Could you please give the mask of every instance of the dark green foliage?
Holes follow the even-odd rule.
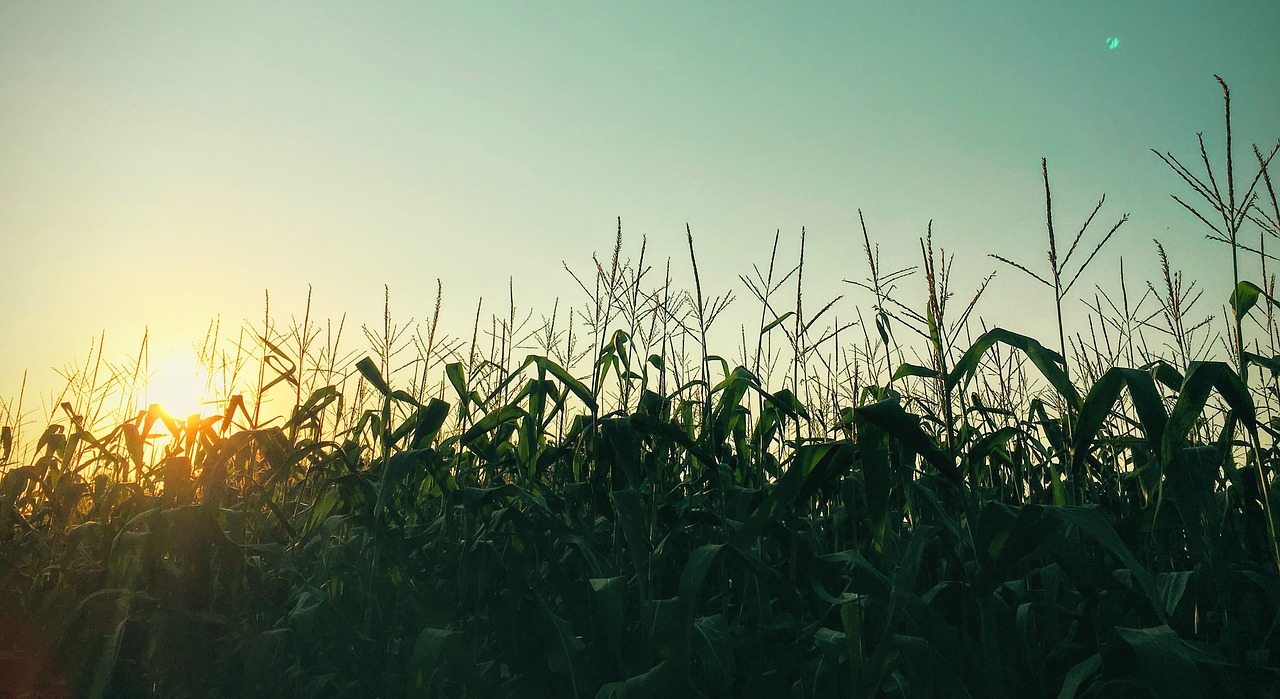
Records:
[[[1087,505],[1060,507],[1048,489],[1002,501],[983,486],[993,466],[1038,479],[1033,417],[968,439],[964,459],[953,459],[893,394],[852,411],[858,439],[786,444],[766,454],[735,438],[732,407],[744,401],[751,374],[739,368],[713,389],[712,413],[690,426],[672,414],[637,412],[551,435],[536,395],[559,395],[563,371],[540,356],[520,366],[552,377],[479,415],[464,432],[443,437],[447,405],[374,384],[383,399],[407,406],[366,420],[370,448],[289,436],[275,428],[238,431],[168,455],[137,482],[79,476],[61,429],[46,431],[32,465],[8,470],[3,482],[5,619],[32,639],[14,653],[40,666],[35,686],[79,696],[812,696],[1098,696],[1124,690],[1183,697],[1230,690],[1261,696],[1280,680],[1275,646],[1280,600],[1259,485],[1244,469],[1271,471],[1272,453],[1251,448],[1245,467],[1233,464],[1234,450],[1198,442],[1191,433],[1214,391],[1225,399],[1225,420],[1254,436],[1256,408],[1229,366],[1193,364],[1167,416],[1150,372],[1115,368],[1093,385],[1079,408],[1068,478]],[[293,412],[292,425],[321,416],[334,392],[325,387]],[[1140,419],[1115,422],[1120,391],[1127,387]],[[765,401],[783,420],[802,409],[792,398]],[[1132,454],[1133,472],[1102,471],[1120,451]],[[766,457],[777,462],[777,477],[763,484],[754,479]],[[121,462],[138,462],[128,439],[120,439]],[[382,380],[372,362],[360,363],[365,379]]]

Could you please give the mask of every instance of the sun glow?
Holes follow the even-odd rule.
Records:
[[[212,409],[215,402],[209,383],[207,370],[200,366],[188,355],[175,354],[168,357],[154,370],[144,387],[138,391],[137,402],[143,408],[158,403],[173,417],[183,419],[193,414],[206,414]]]

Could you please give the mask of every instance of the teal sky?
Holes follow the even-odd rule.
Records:
[[[955,253],[959,289],[997,267],[989,251],[1042,265],[1044,230],[1039,158],[1048,157],[1059,231],[1072,234],[1104,192],[1098,235],[1125,211],[1133,217],[1082,289],[1114,283],[1118,254],[1144,280],[1156,270],[1152,237],[1167,243],[1174,264],[1212,284],[1203,312],[1218,312],[1227,251],[1202,240],[1204,231],[1167,196],[1182,184],[1148,150],[1156,147],[1194,160],[1197,131],[1220,153],[1221,101],[1214,72],[1231,83],[1239,160],[1280,136],[1280,4],[1272,0],[1081,2],[607,3],[73,3],[0,1],[0,397],[13,397],[26,368],[31,392],[55,387],[54,368],[79,358],[104,329],[109,359],[134,353],[147,325],[158,348],[188,346],[217,314],[228,327],[261,315],[264,288],[278,317],[300,312],[309,283],[322,318],[348,314],[354,348],[359,324],[380,318],[384,283],[400,320],[430,315],[437,277],[444,282],[447,329],[467,334],[478,296],[497,312],[513,276],[517,303],[549,312],[552,299],[580,300],[560,262],[587,271],[593,251],[607,256],[619,216],[632,256],[647,234],[651,253],[685,274],[684,227],[694,231],[706,287],[737,292],[744,319],[757,315],[736,277],[765,262],[776,229],[793,258],[801,226],[808,227],[810,299],[852,291],[838,280],[865,276],[856,217],[861,208],[889,266],[913,265],[927,221],[934,220],[935,241]],[[989,322],[1049,339],[1044,290],[1004,268],[981,309]],[[909,300],[920,295],[914,279],[902,291]]]

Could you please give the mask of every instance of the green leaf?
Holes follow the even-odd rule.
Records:
[[[615,576],[607,578],[591,578],[588,582],[593,592],[593,596],[605,639],[620,649],[621,643],[627,632],[625,624],[624,607],[626,600],[626,576]]]
[[[573,696],[579,696],[578,682],[578,658],[585,649],[585,644],[575,635],[571,624],[552,610],[545,600],[540,600],[540,605],[548,624],[544,629],[548,632],[546,641],[548,645],[546,651],[552,671],[567,675],[573,688]]]
[[[387,462],[381,473],[378,490],[378,497],[375,509],[375,517],[381,517],[396,489],[403,485],[411,485],[421,481],[422,477],[428,470],[426,463],[437,455],[430,448],[394,453]]]
[[[855,413],[874,423],[938,470],[948,481],[959,486],[963,481],[963,477],[953,460],[939,448],[933,439],[920,426],[920,417],[906,412],[901,406],[899,394],[893,391],[888,391],[889,397],[872,404],[856,408]]]
[[[915,364],[907,363],[903,363],[895,372],[892,376],[892,380],[896,381],[903,378],[911,376],[934,379],[938,378],[939,372],[933,368]]]
[[[741,403],[743,397],[750,386],[758,385],[756,378],[745,367],[737,367],[712,389],[711,394],[719,396],[709,422],[711,433],[703,435],[703,444],[712,448],[718,448],[728,436],[728,425],[735,410]]]
[[[1246,280],[1241,280],[1229,298],[1229,304],[1232,309],[1236,318],[1243,318],[1257,303],[1259,298],[1266,294],[1255,284]]]
[[[479,436],[494,429],[503,424],[515,424],[523,417],[527,417],[527,412],[517,405],[508,405],[488,413],[469,428],[460,438],[460,442],[464,444],[471,444]]]
[[[1162,573],[1157,576],[1156,584],[1158,594],[1163,604],[1166,615],[1172,617],[1193,575],[1192,571],[1178,571],[1180,572]]]
[[[637,431],[631,427],[631,418],[612,418],[601,421],[601,436],[609,451],[610,461],[615,473],[621,472],[626,480],[625,484],[620,481],[617,475],[614,475],[614,486],[619,489],[627,486],[639,489],[643,484],[640,463],[641,450],[637,437]]]
[[[1183,375],[1174,367],[1164,360],[1156,360],[1140,368],[1140,370],[1150,373],[1155,380],[1168,389],[1176,392],[1180,390],[1184,380]]]
[[[1242,359],[1248,364],[1253,364],[1269,371],[1273,380],[1280,375],[1280,355],[1275,355],[1269,358],[1250,352],[1241,352]]]
[[[400,390],[393,390],[390,395],[391,398],[418,408],[424,407],[419,401],[406,391]]]
[[[1077,696],[1082,683],[1103,668],[1100,654],[1095,653],[1089,657],[1073,666],[1067,673],[1064,679],[1064,683],[1058,695],[1058,699],[1073,699]]]
[[[1161,453],[1166,463],[1172,462],[1182,447],[1188,433],[1200,417],[1212,390],[1216,389],[1232,410],[1235,417],[1248,429],[1256,429],[1256,412],[1247,388],[1229,366],[1221,362],[1191,362],[1177,400],[1170,414],[1166,430],[1162,436]]]
[[[798,400],[791,390],[784,388],[775,393],[770,394],[762,390],[758,390],[759,394],[768,402],[777,408],[783,415],[793,418],[798,416],[805,419],[809,419],[809,413],[805,405]],[[759,388],[753,384],[753,388]]]
[[[879,335],[885,348],[891,346],[889,327],[889,316],[884,310],[878,310],[875,319],[875,324]]]
[[[675,647],[671,657],[680,676],[688,678],[691,665],[692,639],[697,607],[705,581],[712,568],[725,546],[720,544],[707,544],[696,549],[691,553],[682,573],[679,588],[680,625],[677,630]]]
[[[722,693],[726,693],[735,674],[735,666],[729,626],[721,614],[700,617],[694,622],[692,651],[694,656],[698,658],[712,685]]]
[[[590,391],[583,383],[575,378],[565,369],[546,357],[540,356],[533,356],[526,360],[526,364],[530,361],[535,362],[539,368],[550,373],[558,379],[586,405],[589,410],[593,411],[597,410],[597,403]]]
[[[760,336],[765,334],[785,321],[789,318],[794,315],[794,311],[788,311],[782,315],[766,325],[761,329]]]
[[[889,513],[888,503],[893,485],[893,470],[890,455],[890,435],[862,413],[855,410],[853,416],[858,438],[857,447],[863,475],[863,489],[866,505],[866,519],[871,530],[874,545],[878,551],[883,548]]]
[[[435,440],[448,417],[449,407],[448,403],[435,398],[430,398],[426,406],[417,411],[414,416],[415,423],[410,448],[417,449],[430,444]]]
[[[136,473],[140,476],[144,467],[144,443],[142,438],[136,425],[132,423],[126,423],[122,427],[127,450],[134,465],[137,470]]]
[[[1116,628],[1117,635],[1135,652],[1144,685],[1159,697],[1196,699],[1213,695],[1208,679],[1192,658],[1183,642],[1168,625],[1147,628]]]
[[[292,416],[285,425],[290,427],[301,426],[317,418],[323,411],[327,407],[335,401],[341,405],[342,396],[336,386],[330,385],[315,389],[302,406],[294,409]],[[377,373],[376,367],[372,370]]]
[[[665,699],[676,695],[674,688],[680,685],[673,676],[668,660],[663,660],[646,672],[629,678],[621,682],[610,682],[603,685],[596,694],[596,699]],[[684,688],[687,692],[693,688]]]
[[[465,661],[466,649],[463,636],[460,632],[436,628],[427,627],[420,632],[415,642],[409,666],[428,678],[440,672],[444,668]]]
[[[949,389],[961,384],[965,387],[976,374],[983,355],[998,342],[1020,349],[1040,371],[1045,378],[1070,405],[1077,408],[1080,403],[1079,394],[1068,378],[1066,372],[1066,362],[1060,354],[1047,348],[1032,338],[999,328],[995,328],[984,333],[975,342],[961,357],[945,381]]]
[[[356,367],[359,371],[370,384],[384,396],[389,397],[391,396],[392,391],[374,362],[370,357],[365,357],[357,362]]]
[[[967,451],[966,455],[970,463],[979,463],[1005,447],[1013,438],[1023,434],[1018,428],[1006,426],[978,438]]]
[[[1076,470],[1082,465],[1090,449],[1098,443],[1097,434],[1105,423],[1109,420],[1122,388],[1127,387],[1148,444],[1153,451],[1160,448],[1168,420],[1162,401],[1151,373],[1139,370],[1117,367],[1108,370],[1091,388],[1083,403],[1077,420],[1072,448],[1072,465]]]
[[[1105,520],[1101,511],[1095,506],[1087,507],[1046,507],[1043,511],[1079,529],[1082,533],[1100,543],[1126,567],[1150,602],[1153,609],[1162,622],[1167,620],[1162,599],[1157,590],[1153,576],[1138,560],[1120,538],[1113,527]]]
[[[467,390],[464,368],[460,362],[455,362],[445,365],[445,372],[447,377],[457,393],[460,399],[461,405],[465,408],[469,401],[471,392]]]
[[[644,571],[651,555],[651,545],[647,533],[649,529],[647,525],[646,509],[638,490],[633,489],[611,491],[610,496],[633,563],[636,579],[640,582],[642,591],[646,588]]]
[[[735,541],[745,547],[770,522],[776,520],[787,507],[807,500],[822,484],[837,477],[852,465],[856,446],[849,442],[828,442],[801,446],[786,470],[769,491],[759,506],[751,513],[742,527],[735,534]]]
[[[675,424],[651,415],[634,414],[628,419],[633,427],[640,433],[669,439],[677,443],[706,466],[713,468],[717,465],[717,461],[712,454],[704,450],[691,439],[687,433],[682,430]]]

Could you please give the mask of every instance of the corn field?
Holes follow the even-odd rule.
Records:
[[[923,235],[916,267],[886,271],[864,223],[865,277],[849,282],[873,299],[852,322],[804,299],[804,261],[770,260],[740,282],[761,313],[732,356],[715,354],[709,337],[733,295],[704,296],[691,230],[688,259],[656,268],[644,256],[626,260],[620,222],[612,256],[572,276],[580,301],[535,320],[515,310],[486,318],[478,308],[470,338],[439,332],[440,300],[430,323],[397,325],[388,306],[360,352],[344,350],[342,326],[302,317],[280,326],[268,310],[229,344],[214,327],[199,353],[221,397],[205,411],[182,417],[120,398],[145,377],[144,354],[118,365],[91,356],[42,425],[15,400],[0,404],[0,697],[1133,697],[1280,696],[1280,561],[1274,507],[1280,458],[1280,326],[1268,242],[1280,234],[1280,208],[1268,169],[1279,145],[1232,161],[1229,91],[1223,82],[1228,155],[1220,164],[1200,142],[1199,163],[1157,152],[1183,206],[1221,247],[1214,269],[1233,278],[1225,318],[1201,318],[1196,293],[1157,246],[1165,274],[1156,283],[1083,294],[1073,285],[1127,220],[1089,232],[1102,201],[1070,239],[1055,234],[1048,163],[1043,165],[1048,268],[993,256],[1002,268],[1036,279],[1059,322],[1051,343],[983,323],[975,313],[986,283],[956,302],[950,283],[952,257]],[[1063,307],[1084,298],[1090,309],[1088,328],[1064,328]],[[693,289],[673,287],[672,264],[692,265]]]

